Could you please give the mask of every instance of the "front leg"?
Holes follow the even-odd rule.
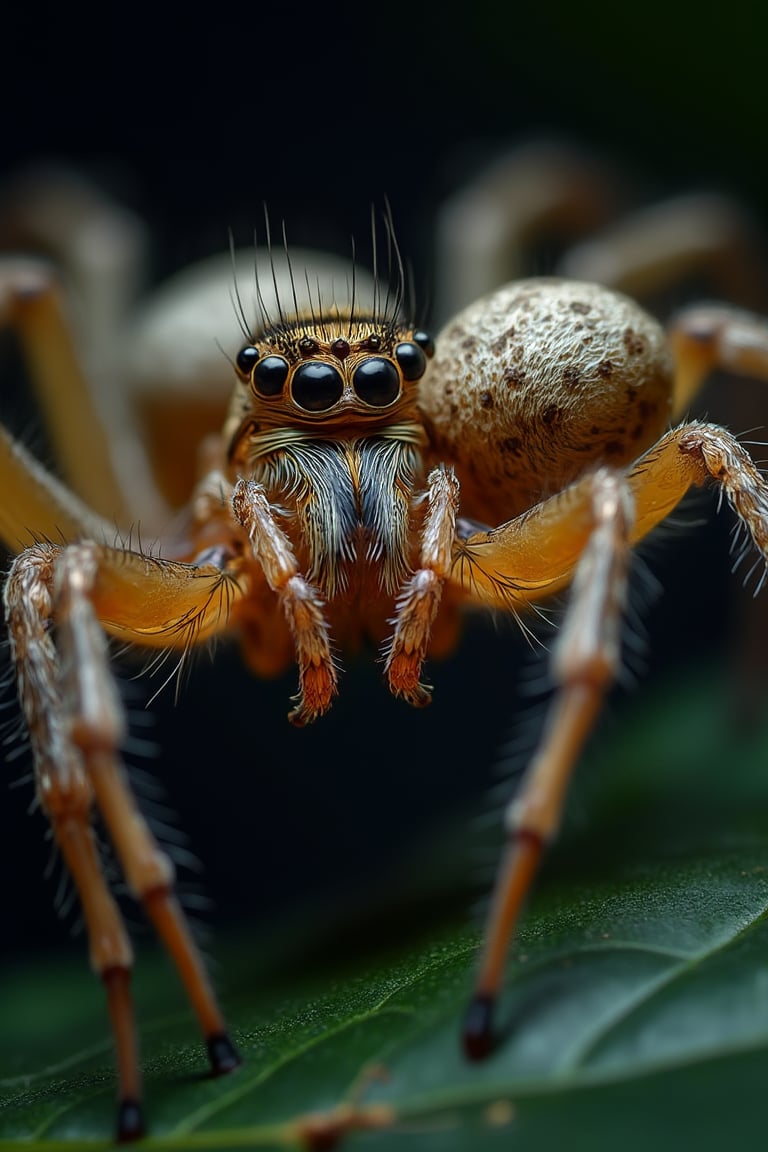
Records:
[[[441,467],[432,471],[428,477],[427,510],[422,532],[420,566],[405,584],[398,598],[394,633],[387,646],[385,669],[391,692],[419,708],[432,701],[428,686],[420,682],[420,676],[430,637],[431,628],[439,606],[443,587],[450,570],[459,500],[459,484],[452,472]]]
[[[296,697],[296,706],[289,715],[290,721],[297,726],[303,726],[328,710],[337,691],[337,674],[330,648],[328,629],[323,613],[323,602],[318,590],[300,574],[290,541],[276,522],[263,487],[254,481],[239,479],[232,494],[232,507],[236,520],[247,533],[256,559],[260,564],[270,588],[276,593],[280,601],[293,638],[299,670],[299,690]]]

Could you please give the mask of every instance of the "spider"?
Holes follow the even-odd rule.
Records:
[[[550,660],[556,688],[539,747],[505,819],[509,843],[501,862],[462,1040],[469,1058],[484,1058],[494,1043],[494,1014],[511,937],[543,852],[556,834],[571,773],[621,665],[620,633],[630,552],[696,485],[713,484],[726,497],[762,559],[768,561],[768,486],[740,441],[719,424],[683,418],[702,381],[716,368],[768,379],[768,324],[757,316],[722,305],[688,307],[664,327],[628,296],[590,280],[549,277],[509,282],[466,306],[433,338],[407,313],[404,270],[389,221],[385,216],[385,268],[375,256],[372,276],[343,274],[318,255],[268,251],[257,258],[253,301],[241,295],[242,270],[235,254],[240,340],[227,349],[233,391],[221,431],[201,438],[194,475],[151,477],[143,454],[127,436],[109,453],[98,408],[82,377],[54,278],[45,264],[5,260],[0,303],[5,321],[16,326],[48,412],[52,441],[73,490],[45,470],[5,428],[0,427],[0,536],[15,555],[4,587],[5,612],[20,701],[32,748],[38,797],[81,902],[93,967],[105,988],[116,1053],[119,1141],[136,1140],[145,1130],[131,985],[132,947],[100,860],[93,826],[97,814],[111,840],[131,893],[143,906],[174,963],[196,1013],[214,1074],[230,1072],[240,1060],[174,890],[174,870],[134,800],[119,756],[125,733],[123,708],[109,672],[108,639],[179,657],[225,632],[237,635],[246,664],[260,677],[298,668],[298,689],[288,718],[294,725],[310,724],[331,708],[340,689],[338,656],[368,640],[380,647],[388,691],[418,708],[430,703],[423,662],[451,652],[468,606],[521,617],[566,588],[570,598]],[[143,522],[171,523],[154,548],[115,534],[116,521],[126,531],[141,509]],[[182,296],[192,331],[210,305],[198,278]],[[179,377],[194,375],[194,341],[175,345]],[[185,409],[190,429],[209,426],[203,391]],[[167,511],[182,487],[187,497],[173,518]],[[216,274],[212,281],[227,308],[231,297]],[[155,414],[172,392],[155,397]],[[56,204],[72,206],[60,188]]]

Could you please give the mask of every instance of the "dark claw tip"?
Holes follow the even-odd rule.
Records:
[[[208,1037],[207,1048],[213,1076],[225,1075],[237,1068],[241,1063],[241,1059],[230,1038],[225,1032]]]
[[[133,1099],[124,1099],[119,1102],[117,1125],[117,1142],[121,1144],[129,1143],[141,1139],[145,1133],[143,1115],[140,1103]]]
[[[471,1002],[466,1014],[462,1036],[463,1049],[468,1059],[476,1061],[485,1059],[492,1052],[494,1038],[493,1021],[494,999],[487,995],[478,995]]]

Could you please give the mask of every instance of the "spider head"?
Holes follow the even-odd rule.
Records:
[[[240,350],[235,361],[238,383],[227,429],[230,461],[249,462],[274,449],[275,438],[322,438],[372,436],[404,424],[411,426],[420,422],[417,406],[418,386],[435,348],[429,334],[402,322],[384,322],[373,317],[336,316],[309,320],[301,317],[260,334]]]
[[[258,340],[243,347],[235,360],[240,381],[249,387],[253,411],[269,426],[294,424],[328,428],[358,423],[368,426],[400,417],[413,400],[415,384],[423,375],[434,346],[427,333],[400,325],[383,324],[370,317],[344,320],[340,318],[334,323],[325,320],[310,324],[300,318],[291,325],[265,334]]]

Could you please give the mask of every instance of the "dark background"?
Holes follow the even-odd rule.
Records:
[[[153,239],[152,266],[155,279],[225,246],[228,226],[247,239],[266,202],[275,218],[286,217],[292,241],[348,251],[348,234],[366,230],[369,205],[389,197],[402,247],[414,265],[417,283],[429,284],[435,207],[499,150],[544,136],[564,139],[601,154],[622,173],[640,202],[701,186],[731,192],[768,224],[768,155],[765,145],[765,17],[756,3],[615,6],[602,3],[513,4],[483,0],[460,8],[397,1],[383,6],[292,8],[245,6],[118,8],[73,23],[71,9],[32,7],[15,17],[2,46],[0,167],[5,175],[34,160],[58,160],[86,171],[150,221]],[[205,867],[202,885],[214,898],[216,920],[260,917],[338,883],[354,892],[369,877],[381,884],[442,814],[476,809],[518,708],[518,677],[531,661],[512,627],[472,628],[453,662],[431,670],[437,693],[429,713],[416,714],[386,696],[376,667],[348,668],[336,709],[311,730],[295,733],[284,720],[295,677],[273,685],[256,684],[240,671],[236,654],[223,651],[214,665],[204,655],[177,708],[168,690],[152,710],[161,757],[142,766],[163,776],[169,800]],[[690,533],[665,559],[654,549],[652,562],[667,591],[648,613],[648,674],[720,655],[738,609],[728,599],[727,517],[710,533]],[[66,935],[51,909],[55,880],[41,878],[48,855],[39,814],[28,818],[29,786],[6,791],[0,810],[0,860],[7,870],[0,933],[8,950]],[[6,772],[9,784],[24,772],[15,762]]]

